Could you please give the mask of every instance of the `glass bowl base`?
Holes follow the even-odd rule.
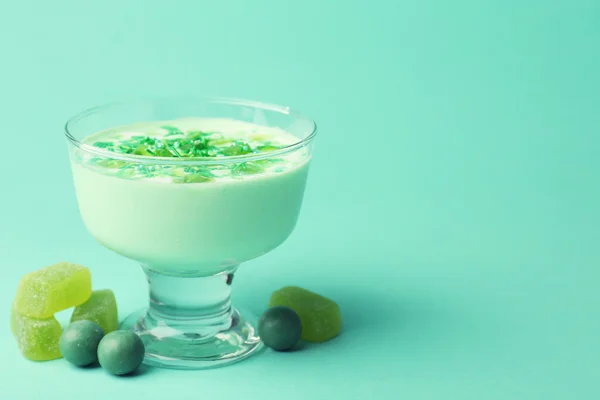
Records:
[[[188,330],[184,325],[170,326],[161,321],[155,320],[151,315],[147,313],[147,309],[142,309],[128,316],[121,325],[121,329],[133,330],[142,340],[146,349],[144,364],[164,368],[193,370],[215,368],[239,362],[259,352],[263,347],[255,326],[248,321],[236,310],[232,311],[229,327],[221,328],[216,334],[214,331],[198,330],[194,325],[190,325]]]

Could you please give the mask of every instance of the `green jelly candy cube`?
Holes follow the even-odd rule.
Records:
[[[71,318],[71,322],[82,320],[86,320],[94,322],[100,326],[105,334],[107,334],[118,329],[119,325],[118,320],[118,316],[116,300],[113,291],[107,289],[101,290],[93,291],[91,297],[84,303],[76,307],[75,308]]]
[[[11,314],[11,329],[16,339],[19,348],[24,357],[30,360],[37,361],[46,361],[61,358],[61,353],[59,347],[59,342],[62,331],[61,324],[53,317],[46,319],[38,319],[32,318],[22,315],[13,307]]]
[[[66,262],[62,262],[27,274],[21,279],[17,292],[14,304],[15,310],[22,315],[33,318],[44,319],[51,318],[55,313],[81,304],[88,300],[91,294],[91,278],[90,271],[85,267]]]
[[[269,307],[282,306],[288,307],[295,311],[299,316],[302,324],[302,333],[301,338],[307,341],[314,342],[324,342],[336,336],[340,333],[342,326],[341,312],[339,306],[333,301],[315,293],[299,287],[289,286],[291,287],[285,287],[273,293],[269,302]]]

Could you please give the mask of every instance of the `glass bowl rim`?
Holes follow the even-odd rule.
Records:
[[[64,126],[64,132],[67,139],[72,145],[87,153],[100,157],[143,164],[164,165],[218,165],[245,162],[278,157],[293,152],[310,144],[317,134],[317,125],[315,121],[293,110],[288,106],[284,106],[256,101],[236,98],[205,96],[169,96],[142,100],[118,101],[107,103],[83,110],[69,119]],[[178,158],[136,155],[115,153],[105,149],[83,143],[70,132],[73,124],[89,116],[118,106],[156,103],[160,101],[174,101],[192,101],[216,104],[224,104],[249,107],[276,112],[309,122],[311,126],[311,131],[306,137],[294,143],[275,150],[263,153],[221,157],[186,157]]]

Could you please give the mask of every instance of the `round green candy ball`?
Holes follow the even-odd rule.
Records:
[[[104,332],[100,326],[92,321],[84,320],[80,320],[72,323],[65,329],[60,338],[59,343],[60,352],[65,359],[72,364],[81,367],[87,366],[97,361],[97,351],[99,343],[104,336]]]
[[[276,306],[265,311],[259,320],[258,325],[258,333],[263,343],[267,346],[277,351],[283,351],[288,350],[295,346],[300,339],[302,331],[301,321],[297,313],[290,308],[282,306]]]
[[[138,335],[130,331],[117,330],[107,334],[100,342],[98,349],[98,360],[101,366],[110,373],[116,375],[125,375],[131,373],[137,369],[143,361],[145,352],[145,347]]]

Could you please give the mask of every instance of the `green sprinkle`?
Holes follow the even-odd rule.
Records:
[[[190,140],[198,139],[203,138],[201,139],[206,139],[207,137],[212,135],[213,134],[209,132],[197,131],[189,131],[187,135]]]
[[[93,145],[93,146],[101,148],[109,148],[114,146],[114,143],[112,142],[95,142]]]
[[[152,149],[143,145],[138,145],[133,152],[133,154],[138,155],[149,156],[153,155],[151,151]]]
[[[270,158],[268,159],[257,160],[253,162],[262,166],[268,166],[272,164],[284,162],[285,161],[281,158]]]
[[[250,175],[260,173],[264,170],[262,166],[253,162],[244,162],[246,163],[241,163],[236,166],[232,168],[232,174],[235,175]]]
[[[136,169],[134,165],[130,165],[120,169],[119,174],[120,177],[125,178],[130,178],[134,177],[136,173]]]
[[[233,156],[244,155],[249,153],[252,152],[250,145],[244,142],[238,141],[237,141],[232,145],[222,150],[223,155],[228,156]]]
[[[179,128],[172,126],[162,126],[161,129],[166,130],[169,132],[165,135],[167,136],[182,135],[185,134]]]
[[[223,147],[233,145],[234,141],[232,139],[226,138],[220,137],[222,138],[216,138],[212,139],[207,143],[211,146],[218,146]]]
[[[134,151],[133,149],[130,145],[126,144],[120,144],[118,148],[121,152],[126,153],[128,154],[133,152]]]
[[[186,173],[185,168],[172,168],[172,170],[170,172],[171,175],[177,177],[182,177],[186,175]]]
[[[99,160],[94,163],[99,166],[106,168],[114,169],[121,168],[127,163],[124,161],[112,159],[97,159]]]
[[[174,180],[174,182],[179,183],[201,183],[208,182],[213,180],[213,178],[208,177],[201,175],[193,174],[195,175],[187,175],[181,178],[178,178]]]
[[[168,149],[174,157],[182,157],[180,153],[178,151],[174,146],[168,146]]]
[[[281,147],[270,145],[266,145],[262,146],[259,146],[255,149],[259,152],[268,152],[280,149]]]

